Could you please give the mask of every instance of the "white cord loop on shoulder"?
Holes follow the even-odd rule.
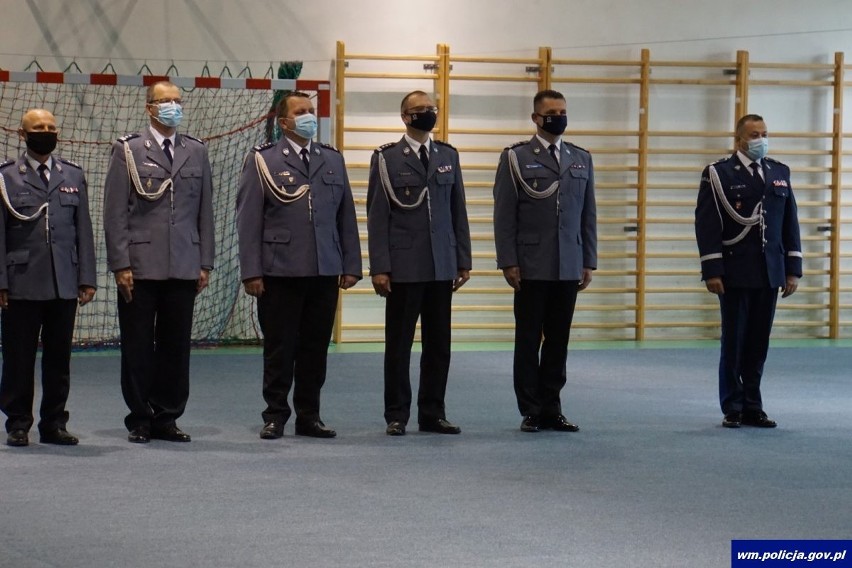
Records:
[[[512,149],[508,149],[508,155],[509,163],[512,174],[512,179],[517,193],[519,183],[524,192],[531,198],[538,200],[546,199],[552,196],[559,189],[559,179],[555,180],[547,189],[540,191],[529,186],[523,178],[521,172],[516,152]],[[559,215],[559,194],[557,194],[556,204],[557,216]]]
[[[749,217],[744,217],[739,214],[730,203],[724,193],[721,182],[715,167],[711,165],[709,168],[710,180],[717,206],[721,204],[728,216],[738,224],[744,227],[742,231],[734,238],[722,241],[722,245],[729,246],[735,244],[743,240],[750,231],[755,225],[759,226],[761,234],[761,245],[764,246],[764,240],[765,224],[762,201],[758,202]]]
[[[401,209],[406,210],[413,210],[419,208],[425,200],[427,204],[428,214],[430,222],[432,217],[431,208],[431,199],[429,193],[428,185],[422,189],[414,203],[410,204],[404,204],[397,198],[389,178],[386,160],[383,154],[379,151],[379,173],[383,188],[388,200]]]
[[[8,191],[5,182],[4,176],[0,173],[0,193],[5,206],[11,215],[15,218],[21,221],[28,222],[36,220],[43,214],[45,218],[45,234],[46,242],[49,243],[50,239],[49,233],[50,229],[49,214],[49,201],[44,202],[32,215],[25,215],[16,210],[12,204],[8,195]]]
[[[261,183],[261,191],[264,185],[276,199],[285,204],[295,203],[307,195],[308,201],[309,219],[312,219],[312,198],[309,184],[304,184],[298,187],[293,193],[289,193],[285,190],[277,186],[264,158],[257,150],[254,155],[256,170]]]
[[[170,178],[164,181],[156,191],[152,193],[146,192],[142,185],[133,155],[128,142],[124,140],[123,147],[129,176],[133,186],[137,195],[148,201],[155,201],[161,198],[164,193],[170,190],[173,192],[173,180]]]

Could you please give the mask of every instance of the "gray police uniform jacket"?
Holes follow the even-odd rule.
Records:
[[[521,279],[553,281],[581,280],[584,268],[595,269],[597,264],[596,206],[594,188],[594,171],[591,155],[585,150],[564,141],[561,146],[560,164],[556,162],[535,135],[531,140],[520,142],[504,150],[500,158],[494,186],[494,229],[498,268],[520,267]],[[518,172],[510,164],[510,151],[517,157]],[[556,181],[558,185],[550,196],[544,197]]]
[[[108,268],[111,272],[131,267],[135,279],[152,280],[170,279],[197,280],[201,269],[213,269],[215,252],[211,169],[206,147],[201,141],[186,135],[176,134],[171,165],[148,127],[141,132],[120,138],[113,145],[105,183],[104,218]],[[149,194],[156,192],[166,180],[171,179],[173,184],[158,200],[150,201],[138,195],[129,173],[124,147],[125,141],[129,146],[137,169],[142,191]]]
[[[764,179],[756,178],[735,154],[706,167],[702,174],[695,214],[695,228],[700,257],[703,280],[714,277],[722,277],[725,286],[749,288],[771,287],[778,288],[785,286],[787,275],[802,276],[802,255],[796,202],[793,194],[789,166],[768,157],[761,160]],[[711,167],[717,172],[722,196],[713,190],[710,174]],[[749,227],[741,222],[743,218],[755,217],[757,222]]]
[[[236,219],[238,235],[241,277],[243,281],[261,276],[284,277],[333,276],[345,274],[362,277],[361,251],[353,198],[343,156],[330,145],[311,143],[309,172],[286,138],[282,137],[279,141],[254,147],[245,161],[238,194]],[[275,185],[276,191],[271,190],[270,183]],[[303,190],[301,198],[295,197]],[[265,164],[265,174],[261,164]],[[306,185],[311,189],[304,191]]]
[[[0,170],[10,205],[21,215],[32,216],[44,203],[48,204],[47,211],[31,221],[21,220],[13,216],[5,202],[1,205],[0,226],[0,290],[8,290],[9,299],[25,300],[77,299],[80,286],[96,287],[96,274],[93,232],[89,212],[86,180],[82,169],[76,164],[53,155],[48,190],[37,173],[28,164],[24,154],[15,162],[9,161],[0,166]]]
[[[389,273],[394,282],[421,282],[455,280],[459,270],[469,270],[472,266],[471,243],[462,176],[457,150],[448,144],[432,140],[431,145],[428,172],[403,137],[399,142],[387,144],[377,149],[372,156],[367,196],[368,240],[371,275]],[[383,156],[387,167],[387,188],[382,180],[380,161]],[[429,193],[418,207],[414,207],[426,187]]]

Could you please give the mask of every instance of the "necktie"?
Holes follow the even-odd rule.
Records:
[[[428,171],[429,159],[425,144],[420,146],[419,154],[420,160],[426,170]]]
[[[163,142],[163,149],[166,156],[171,165],[173,162],[173,156],[171,150],[171,144],[172,144],[170,139],[166,138]]]
[[[305,166],[305,169],[309,174],[310,170],[308,155],[308,151],[306,148],[302,148],[300,152],[301,158]]]
[[[49,180],[47,176],[47,172],[48,168],[45,164],[41,164],[37,169],[40,178],[45,188],[48,189],[49,185]]]
[[[751,170],[752,168],[752,173],[756,181],[762,181],[762,178],[760,170],[761,170],[760,164],[756,162],[752,162],[750,165]]]
[[[556,150],[557,150],[556,145],[552,144],[550,144],[548,148],[550,154],[557,163],[558,165],[559,163],[559,159],[558,161]]]

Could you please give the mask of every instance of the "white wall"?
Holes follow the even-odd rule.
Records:
[[[649,47],[655,57],[693,57],[728,56],[739,49],[750,50],[752,61],[829,61],[832,51],[852,52],[852,3],[847,0],[760,0],[748,1],[715,0],[436,0],[421,3],[368,0],[295,2],[276,0],[0,0],[0,67],[20,71],[35,55],[45,68],[63,68],[76,59],[85,72],[98,71],[110,60],[119,73],[135,73],[145,61],[157,72],[163,72],[173,60],[184,75],[194,75],[206,62],[239,70],[248,62],[254,71],[264,73],[271,60],[305,60],[305,77],[327,78],[337,39],[347,43],[348,49],[363,53],[432,53],[437,42],[449,44],[454,54],[511,55],[533,52],[540,46],[551,46],[561,57],[611,57],[635,55],[641,47]]]

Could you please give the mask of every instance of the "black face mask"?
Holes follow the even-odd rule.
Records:
[[[421,111],[423,112],[410,113],[409,115],[411,119],[410,126],[418,130],[429,132],[434,128],[437,120],[437,114],[433,111]]]
[[[558,136],[562,135],[567,126],[567,115],[539,115],[543,120],[541,128],[548,133]]]
[[[33,153],[39,155],[48,155],[56,148],[58,135],[56,132],[48,132],[40,131],[38,132],[26,132],[26,147]]]

